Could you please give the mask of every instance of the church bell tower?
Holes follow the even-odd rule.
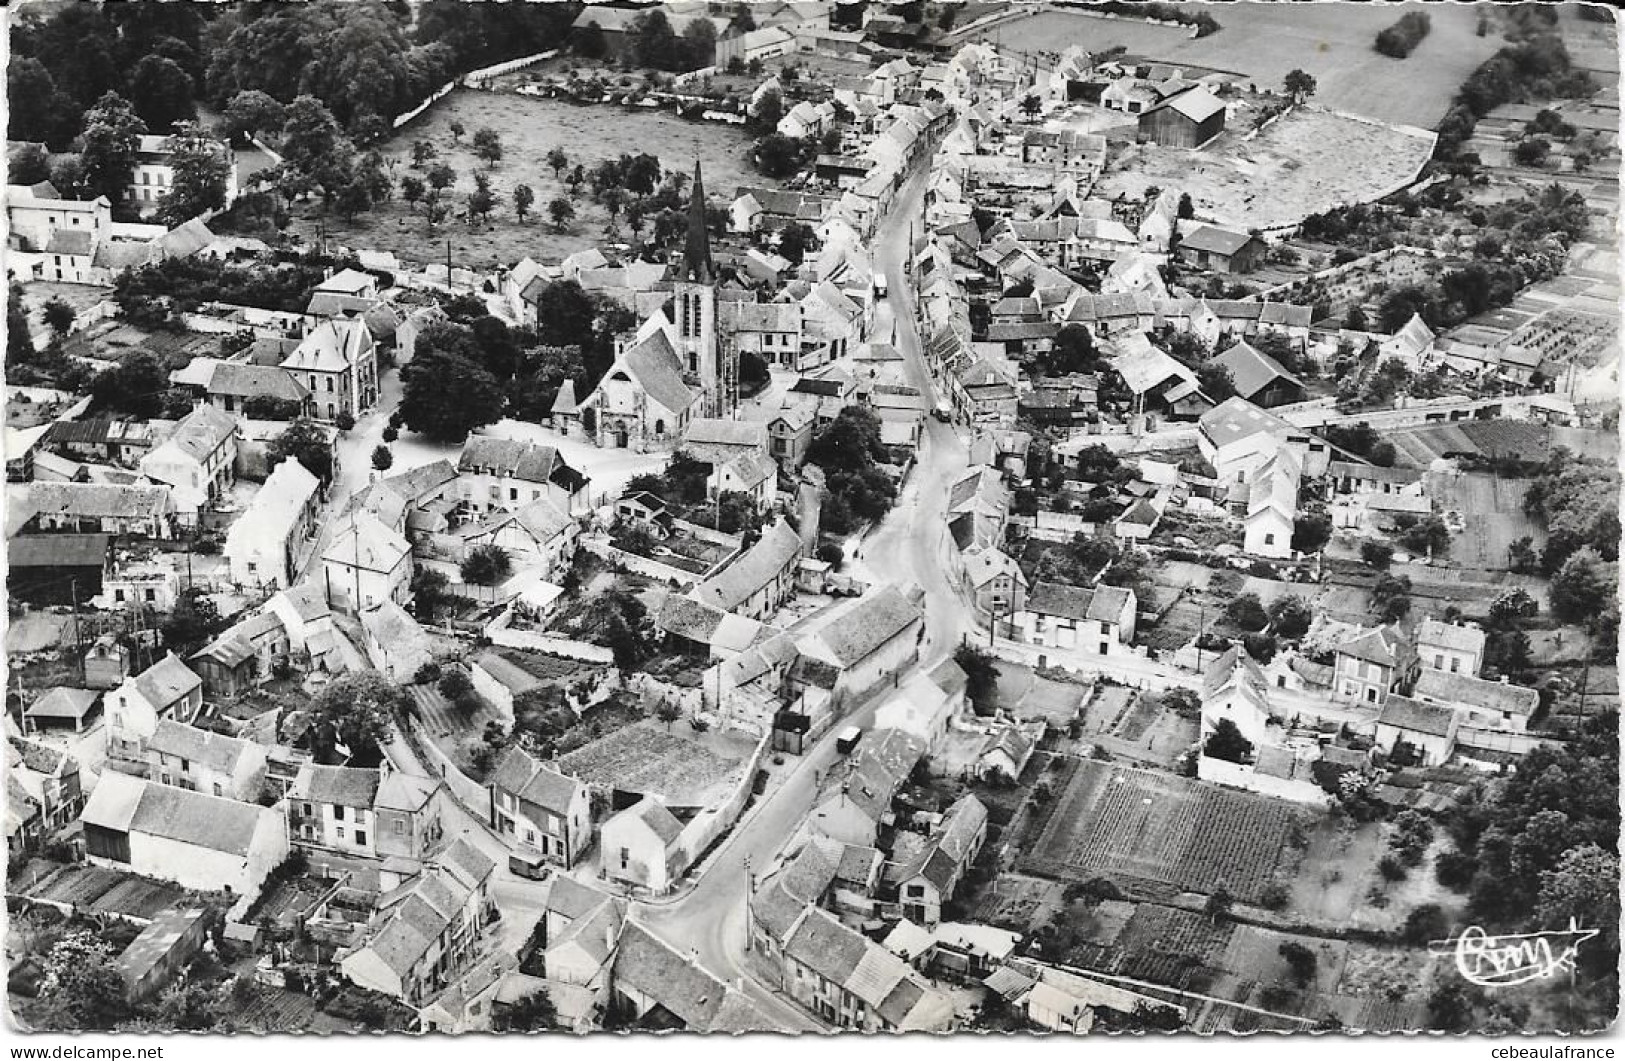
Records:
[[[717,331],[716,271],[710,254],[701,166],[696,162],[692,185],[687,234],[683,258],[674,283],[674,313],[684,371],[697,381],[703,392],[702,416],[713,417],[730,415],[737,401],[737,357],[721,352]]]

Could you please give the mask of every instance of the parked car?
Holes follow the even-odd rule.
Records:
[[[545,857],[539,852],[529,848],[524,848],[510,853],[509,870],[516,875],[534,880],[543,880],[549,875],[550,869]]]

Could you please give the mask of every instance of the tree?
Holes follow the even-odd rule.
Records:
[[[412,159],[411,166],[421,170],[426,162],[436,157],[438,152],[432,142],[422,139],[413,141],[411,148]]]
[[[401,179],[401,195],[408,205],[410,210],[419,201],[423,198],[426,191],[424,181],[413,175],[408,174]]]
[[[1394,550],[1388,543],[1375,541],[1366,541],[1361,543],[1360,550],[1361,559],[1366,564],[1380,571],[1386,571],[1391,564]]]
[[[1553,616],[1562,622],[1589,624],[1615,599],[1617,592],[1617,564],[1603,561],[1596,549],[1588,545],[1578,549],[1567,558],[1551,581],[1549,599]]]
[[[1239,764],[1245,764],[1251,761],[1254,749],[1253,743],[1246,739],[1234,722],[1227,718],[1220,718],[1204,744],[1204,754],[1209,757]]]
[[[1449,936],[1450,924],[1448,917],[1437,903],[1426,903],[1413,908],[1407,917],[1400,934],[1405,943],[1414,947],[1422,947],[1431,942],[1445,939]]]
[[[558,1028],[556,1007],[545,989],[540,989],[507,1004],[494,1007],[492,1012],[493,1030],[500,1032],[526,1032],[554,1030]]]
[[[494,130],[490,128],[482,128],[476,131],[472,139],[472,145],[475,154],[489,165],[493,165],[503,158],[503,147],[500,135]]]
[[[1330,515],[1323,509],[1303,513],[1295,519],[1291,547],[1296,552],[1307,555],[1321,551],[1329,541],[1332,535],[1332,521]]]
[[[129,84],[131,102],[136,111],[153,131],[167,131],[178,122],[193,119],[197,114],[192,100],[194,84],[191,77],[173,60],[149,53],[134,66]]]
[[[452,134],[455,141],[459,141],[466,130],[465,125],[458,119],[453,119],[449,124],[449,130]]]
[[[1534,167],[1538,167],[1544,164],[1551,152],[1551,143],[1543,137],[1529,137],[1519,141],[1513,150],[1513,155],[1516,161],[1523,165]]]
[[[43,310],[45,323],[57,337],[65,336],[71,329],[76,318],[75,310],[59,297],[53,297],[46,302]]]
[[[1261,631],[1269,622],[1269,616],[1256,594],[1245,593],[1233,597],[1227,605],[1225,611],[1226,616],[1242,630],[1246,632]]]
[[[1208,361],[1198,368],[1196,374],[1202,393],[1215,403],[1220,403],[1236,394],[1236,390],[1232,372],[1228,367],[1215,361]]]
[[[94,194],[106,196],[110,202],[122,202],[131,177],[140,136],[148,132],[148,128],[128,101],[113,92],[107,92],[85,115],[80,157],[89,188]]]
[[[127,413],[145,420],[162,416],[165,395],[170,385],[164,366],[155,355],[144,349],[124,357],[117,366],[104,370],[95,376],[91,388],[92,408]]]
[[[39,994],[42,999],[52,1004],[54,1020],[49,1023],[61,1030],[83,1031],[111,1029],[129,1014],[124,980],[115,967],[112,947],[92,931],[77,931],[64,936],[52,945],[42,964],[43,972]]]
[[[437,191],[443,191],[455,184],[457,176],[455,170],[447,163],[441,162],[431,166],[427,173],[427,178],[430,186]]]
[[[166,225],[174,227],[210,211],[222,209],[227,205],[227,196],[232,163],[226,152],[196,122],[181,122],[165,145],[171,154],[170,163],[173,175],[170,187],[160,203],[157,216]]]
[[[1589,927],[1598,927],[1611,932],[1615,938],[1607,942],[1616,948],[1620,915],[1619,892],[1620,868],[1618,856],[1596,844],[1586,844],[1565,850],[1554,868],[1539,873],[1540,888],[1535,915],[1538,924],[1553,929],[1566,928],[1571,920]]]
[[[1041,376],[1061,376],[1079,373],[1095,373],[1101,366],[1091,331],[1087,327],[1075,324],[1066,324],[1056,335],[1050,351],[1038,353],[1032,367]]]
[[[312,730],[312,745],[319,761],[330,762],[341,745],[349,750],[352,758],[367,762],[376,762],[381,756],[380,745],[389,739],[396,715],[402,703],[402,695],[398,687],[375,671],[360,671],[345,674],[326,685],[311,702]]]
[[[791,223],[779,231],[778,252],[793,264],[801,264],[807,252],[817,245],[817,235],[811,227],[802,223]]]
[[[430,348],[419,351],[410,364],[402,368],[403,393],[400,409],[405,426],[434,442],[447,443],[461,442],[474,428],[499,420],[503,412],[502,390],[496,378],[484,368],[459,355]]]
[[[787,177],[794,173],[801,165],[803,150],[802,142],[775,132],[767,135],[758,140],[753,151],[753,157],[758,170],[765,176],[776,179]]]
[[[652,653],[647,634],[647,609],[637,598],[624,590],[613,589],[599,595],[589,606],[582,625],[591,632],[589,637],[594,643],[610,648],[616,666],[623,670],[633,669]]]
[[[1313,610],[1301,596],[1293,594],[1276,598],[1268,607],[1269,621],[1275,633],[1283,638],[1292,639],[1301,637],[1308,632],[1314,617]]]
[[[233,96],[225,109],[223,131],[227,137],[236,140],[246,140],[250,137],[277,132],[282,126],[284,118],[284,108],[282,103],[267,93],[256,88],[239,92]]]
[[[188,586],[177,595],[176,603],[161,624],[161,632],[166,649],[185,659],[214,639],[228,625],[214,601],[201,586]]]
[[[565,231],[568,225],[576,217],[576,211],[568,199],[561,197],[556,197],[549,203],[548,213],[556,231],[561,233]]]
[[[284,459],[295,459],[317,478],[325,487],[333,478],[335,457],[329,434],[312,420],[301,418],[293,422],[268,444],[268,450],[272,466]]]
[[[1178,202],[1176,212],[1178,220],[1190,220],[1194,218],[1195,214],[1193,201],[1188,193],[1182,193]]]
[[[495,196],[488,186],[477,186],[469,195],[467,201],[470,220],[477,218],[485,221],[496,206]]]
[[[424,566],[417,566],[413,574],[411,588],[415,617],[426,623],[437,622],[442,609],[451,603],[452,597],[448,590],[449,580],[445,574],[435,569]]]
[[[374,448],[371,457],[371,463],[373,468],[381,472],[386,471],[393,465],[394,461],[392,453],[387,445],[379,445]]]
[[[1294,69],[1285,76],[1283,84],[1285,94],[1296,104],[1301,104],[1316,92],[1317,86],[1316,79],[1301,69]]]
[[[527,184],[520,183],[514,187],[512,193],[515,211],[518,220],[523,223],[535,200],[534,190]]]
[[[49,157],[44,147],[38,143],[23,143],[18,145],[11,151],[10,168],[7,177],[8,181],[15,185],[30,185],[51,179]]]
[[[7,98],[9,103],[8,138],[26,142],[42,142],[53,148],[65,147],[78,129],[73,117],[81,105],[59,89],[50,71],[36,58],[19,54],[14,51],[7,72]]]
[[[448,701],[455,702],[475,691],[473,682],[468,672],[460,668],[450,668],[443,671],[437,682],[437,690]]]
[[[1315,953],[1307,947],[1295,940],[1289,940],[1279,945],[1278,952],[1288,965],[1293,981],[1300,990],[1307,988],[1314,979],[1317,962]]]
[[[506,580],[512,569],[511,559],[503,548],[493,543],[488,543],[471,549],[459,567],[463,580],[468,583],[491,586]]]
[[[546,162],[553,171],[557,181],[563,169],[569,164],[568,154],[561,148],[556,146],[550,149],[546,157]]]
[[[997,680],[1000,673],[990,654],[971,644],[962,644],[955,651],[954,660],[967,675],[966,695],[978,717],[989,717],[996,713],[998,702]]]
[[[1204,914],[1211,920],[1217,921],[1229,913],[1234,900],[1229,890],[1220,884],[1208,897],[1204,905]]]
[[[750,115],[754,127],[765,134],[775,132],[785,110],[780,92],[775,88],[767,88],[754,102]]]
[[[1021,110],[1030,120],[1035,119],[1042,112],[1042,99],[1035,93],[1030,93],[1023,98],[1020,104]]]
[[[1401,530],[1398,540],[1406,549],[1415,554],[1441,557],[1448,554],[1451,540],[1451,536],[1448,526],[1441,517],[1430,515]]]

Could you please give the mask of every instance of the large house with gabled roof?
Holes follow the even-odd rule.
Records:
[[[490,800],[490,820],[496,831],[509,841],[539,853],[548,860],[569,870],[592,843],[589,789],[585,784],[536,759],[517,746],[510,746],[496,764],[486,782]]]

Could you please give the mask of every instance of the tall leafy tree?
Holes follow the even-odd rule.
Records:
[[[197,115],[193,99],[194,81],[175,60],[149,53],[139,61],[131,73],[129,91],[132,104],[151,130],[162,132],[170,130],[179,122],[190,120]]]
[[[79,110],[79,103],[58,89],[50,72],[42,62],[30,56],[14,56],[7,69],[7,96],[9,107],[7,134],[9,139],[28,142],[42,142],[54,148],[65,147],[78,127],[73,115]]]
[[[327,431],[309,419],[300,419],[294,421],[267,445],[273,464],[283,459],[295,459],[320,481],[324,486],[332,480],[335,469],[335,454]]]
[[[434,442],[451,443],[463,441],[474,428],[494,422],[503,415],[502,389],[495,377],[476,363],[457,354],[432,348],[418,353],[402,371],[403,393],[400,410],[404,424]]]
[[[159,219],[165,224],[173,227],[209,211],[225,208],[231,162],[229,157],[218,142],[211,137],[196,122],[182,122],[166,144],[171,153],[172,183],[158,210]]]
[[[224,114],[226,135],[235,138],[274,132],[281,129],[284,119],[284,105],[274,97],[259,89],[250,89],[235,94],[227,104]]]
[[[81,159],[88,185],[94,194],[106,196],[112,203],[123,200],[130,181],[141,134],[148,133],[148,128],[127,100],[115,93],[110,92],[100,98],[86,114]]]

